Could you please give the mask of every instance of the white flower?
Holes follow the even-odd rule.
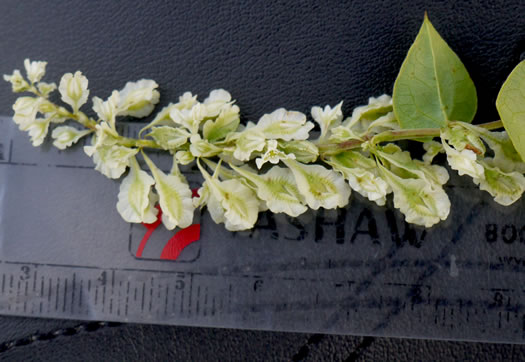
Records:
[[[236,134],[237,138],[235,144],[235,150],[233,155],[237,160],[242,161],[246,161],[250,159],[252,153],[256,151],[262,151],[264,148],[266,139],[264,134],[260,130],[255,127],[247,129],[240,133]]]
[[[125,86],[119,93],[118,116],[130,116],[138,118],[146,117],[153,111],[154,107],[159,101],[160,93],[155,89],[159,86],[155,81],[147,79],[143,79],[136,82],[127,82]]]
[[[106,122],[101,125],[97,125],[97,134],[92,140],[93,146],[84,146],[84,151],[88,156],[92,157],[95,164],[95,169],[103,174],[107,177],[113,179],[119,178],[126,170],[132,157],[137,154],[138,150],[114,144],[116,143]],[[106,127],[102,126],[106,123]]]
[[[158,211],[154,206],[158,198],[151,191],[151,186],[155,183],[153,178],[144,171],[140,169],[135,157],[131,157],[130,172],[122,181],[118,195],[117,210],[125,221],[132,223],[151,223],[155,222]]]
[[[390,186],[380,177],[377,167],[376,162],[371,159],[366,157],[357,151],[346,151],[329,158],[327,161],[334,169],[342,173],[347,180],[351,188],[365,197],[381,206],[385,204],[386,200],[386,195],[391,192]]]
[[[288,111],[281,107],[270,114],[266,114],[262,116],[257,124],[254,128],[262,132],[267,139],[281,139],[286,141],[297,140],[306,140],[309,136],[309,132],[315,125],[311,122],[306,122],[306,116],[302,113],[294,111]]]
[[[291,170],[293,174],[299,191],[304,198],[307,205],[316,211],[319,207],[330,209],[340,207],[344,207],[348,202],[351,191],[350,187],[345,181],[342,175],[332,170],[327,169],[320,165],[305,165],[294,160],[282,160]]]
[[[443,146],[441,143],[434,141],[423,142],[423,147],[426,152],[423,156],[423,161],[427,164],[431,164],[435,156],[440,153],[444,152]]]
[[[46,98],[50,95],[49,94],[57,89],[57,87],[55,83],[51,83],[39,82],[37,85],[37,87],[42,96]]]
[[[26,70],[27,76],[27,77],[32,84],[36,82],[39,82],[45,74],[47,62],[43,61],[32,61],[32,63],[29,59],[25,59],[24,62],[24,66]]]
[[[327,104],[323,110],[321,107],[316,106],[311,108],[311,114],[313,118],[319,125],[321,129],[321,134],[319,140],[324,139],[328,133],[329,130],[333,127],[339,126],[343,118],[342,110],[341,109],[343,103],[342,101],[333,108],[328,105]]]
[[[175,104],[176,108],[181,109],[179,110],[186,109],[191,109],[197,102],[197,95],[192,95],[192,93],[190,92],[186,92],[181,96],[179,98],[179,102]]]
[[[240,110],[237,105],[229,105],[224,106],[215,120],[210,119],[206,121],[203,127],[203,136],[211,142],[215,142],[224,138],[229,134],[237,130],[240,122],[239,114]]]
[[[423,178],[403,178],[398,176],[378,163],[378,167],[382,175],[392,188],[394,193],[394,206],[400,210],[405,216],[406,222],[429,227],[448,217],[450,210],[450,201],[447,195],[441,187],[437,187],[427,180]]]
[[[296,158],[294,154],[287,154],[277,148],[278,144],[276,140],[269,140],[266,144],[266,152],[260,157],[255,160],[256,164],[259,169],[267,162],[274,164],[278,164],[282,160],[286,159],[290,159],[294,160]]]
[[[319,152],[317,146],[313,143],[309,141],[303,140],[298,141],[291,141],[278,143],[281,150],[287,154],[293,154],[298,161],[304,163],[309,163],[313,162],[318,158]]]
[[[35,147],[40,146],[43,142],[48,132],[49,126],[51,119],[36,119],[35,121],[28,125],[26,129],[28,132],[31,139],[32,145]]]
[[[154,127],[150,133],[146,136],[152,137],[158,145],[160,145],[163,149],[173,151],[185,144],[190,136],[189,132],[182,128],[166,126],[159,127]]]
[[[266,206],[274,213],[284,213],[293,217],[297,217],[308,209],[302,202],[302,197],[298,190],[292,173],[289,169],[276,166],[271,168],[267,173],[261,176],[244,168],[240,168],[230,165],[233,170],[234,170],[256,186],[255,189],[258,197],[265,202]]]
[[[98,115],[99,119],[109,123],[112,129],[115,129],[115,125],[116,117],[118,113],[118,105],[120,101],[120,95],[118,91],[113,91],[111,96],[105,101],[103,101],[98,97],[93,97],[93,109]]]
[[[353,110],[352,117],[344,122],[344,126],[348,128],[354,128],[354,132],[359,133],[366,132],[371,122],[385,115],[393,110],[392,105],[392,98],[385,94],[377,98],[370,97],[367,105],[357,107]]]
[[[82,130],[82,131],[70,126],[61,126],[54,129],[51,135],[54,140],[53,145],[59,149],[63,150],[75,143],[81,138],[88,134],[92,132],[91,130]]]
[[[182,109],[174,108],[170,110],[170,116],[173,121],[177,124],[181,125],[187,129],[193,134],[196,134],[199,130],[200,125],[202,121],[206,117],[207,113],[206,107],[201,103],[195,103],[191,109]]]
[[[40,105],[42,104],[43,100],[42,98],[28,97],[18,97],[13,106],[14,114],[13,119],[15,123],[19,126],[20,130],[26,130],[31,124],[35,122],[37,113],[38,113]]]
[[[216,146],[201,138],[200,134],[193,134],[190,139],[191,144],[190,145],[190,151],[194,157],[210,157],[215,156],[221,153],[222,149]]]
[[[219,181],[216,176],[212,177],[203,169],[199,162],[196,162],[199,168],[206,181],[202,188],[207,190],[207,205],[213,220],[217,223],[224,222],[227,230],[236,231],[251,229],[257,220],[259,209],[259,202],[254,192],[240,181],[236,179],[232,179],[224,181]],[[199,190],[199,195],[204,196],[202,195]]]
[[[503,172],[497,167],[492,166],[490,160],[483,162],[484,172],[484,179],[476,178],[473,179],[474,183],[478,184],[481,190],[487,191],[493,196],[495,201],[500,204],[506,206],[510,205],[521,198],[522,195],[525,190],[525,178],[523,174],[516,172]]]
[[[194,208],[192,200],[192,193],[187,183],[178,170],[176,162],[174,162],[171,174],[167,175],[157,168],[153,162],[144,154],[144,158],[147,164],[150,169],[155,180],[155,188],[159,197],[159,202],[162,212],[162,219],[163,223],[168,230],[172,230],[176,227],[183,228],[190,226],[193,221]]]
[[[205,99],[203,103],[206,109],[207,117],[214,117],[218,115],[224,107],[228,105],[231,100],[231,96],[230,93],[223,89],[217,89],[211,91],[209,96]]]
[[[194,161],[196,159],[190,151],[184,151],[180,150],[182,151],[177,151],[175,154],[176,161],[181,164],[183,165],[187,165]]]
[[[86,77],[82,75],[81,71],[77,71],[74,75],[70,73],[67,73],[62,76],[59,86],[59,91],[61,95],[62,100],[73,108],[73,111],[76,113],[82,105],[86,103],[89,95],[88,85],[88,81]]]
[[[4,80],[11,83],[12,87],[12,91],[16,93],[23,92],[29,89],[29,85],[27,81],[24,79],[19,70],[14,70],[12,75],[3,75]]]
[[[468,175],[475,179],[484,179],[484,167],[477,162],[477,157],[476,153],[468,149],[464,149],[460,152],[453,148],[449,146],[447,142],[443,140],[442,144],[444,148],[447,155],[447,160],[451,168],[457,171],[459,175]]]

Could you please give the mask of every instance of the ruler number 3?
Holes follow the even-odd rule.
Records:
[[[20,280],[24,281],[29,279],[30,277],[30,267],[25,265],[21,267],[21,270],[22,274],[20,276]]]

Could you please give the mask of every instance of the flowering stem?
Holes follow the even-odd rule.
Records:
[[[410,139],[412,140],[432,137],[430,138],[439,137],[440,133],[440,128],[423,128],[421,129],[409,129],[386,131],[378,134],[372,137],[370,135],[366,135],[359,139],[353,139],[341,143],[319,144],[318,147],[322,157],[333,155],[348,150],[360,148],[363,143],[369,140],[374,144]],[[489,122],[477,125],[488,130],[495,130],[503,127],[503,123],[499,120],[497,121]]]

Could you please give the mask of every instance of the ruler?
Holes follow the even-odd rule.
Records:
[[[213,222],[204,211],[196,223],[200,231],[199,240],[188,245],[175,260],[171,260],[166,246],[175,234],[160,227],[151,233],[146,246],[143,241],[148,230],[141,224],[130,225],[122,221],[115,208],[119,184],[94,171],[91,160],[82,153],[82,144],[61,152],[51,147],[33,148],[25,134],[17,130],[8,117],[0,120],[0,313],[7,315],[290,331],[523,343],[525,339],[525,203],[521,200],[511,207],[501,207],[472,185],[471,180],[452,174],[447,188],[453,207],[448,220],[428,230],[407,225],[391,204],[384,208],[378,207],[354,194],[348,207],[339,210],[308,212],[298,218],[262,213],[254,231],[231,233]],[[194,168],[184,170],[193,186],[198,186],[198,173]],[[169,169],[170,158],[152,153],[152,157],[164,168]],[[135,134],[141,125],[129,124],[122,130],[127,135]]]

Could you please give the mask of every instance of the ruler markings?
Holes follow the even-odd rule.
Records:
[[[55,294],[56,298],[55,299],[55,308],[54,310],[55,312],[59,310],[58,305],[59,305],[60,289],[60,279],[61,278],[57,277],[57,281],[56,288],[57,292]]]
[[[122,281],[121,282],[120,280],[118,289],[117,304],[117,315],[120,316],[121,312],[121,305],[120,300],[121,302],[121,297]]]
[[[148,311],[150,312],[152,311],[153,299],[154,282],[154,278],[153,277],[150,279],[149,296]]]
[[[124,315],[126,316],[128,315],[129,301],[130,286],[130,282],[129,280],[127,281],[126,292],[125,308]],[[136,289],[135,290],[136,292]]]
[[[165,291],[164,308],[164,315],[167,316],[168,316],[168,312],[169,298],[169,283],[166,283],[165,287]]]
[[[197,286],[196,297],[196,309],[195,311],[196,315],[199,315],[200,303],[200,293],[201,289],[200,285]]]
[[[74,314],[75,312],[75,303],[76,285],[76,273],[73,273],[72,280],[72,288],[70,308],[71,313]]]
[[[66,278],[64,278],[64,289],[63,302],[62,311],[65,312],[66,310],[67,304],[68,286],[68,279]]]
[[[102,303],[101,301],[102,309],[102,313],[106,312],[105,311],[106,303],[106,287],[105,282],[102,286]]]
[[[207,316],[208,294],[208,288],[206,285],[204,292],[203,312],[203,316]]]
[[[142,289],[141,308],[141,312],[144,312],[145,302],[145,297],[146,291],[145,293],[146,288],[146,284],[144,281],[142,284]]]
[[[83,279],[80,279],[79,295],[78,302],[78,307],[80,311],[82,310],[83,296]]]

